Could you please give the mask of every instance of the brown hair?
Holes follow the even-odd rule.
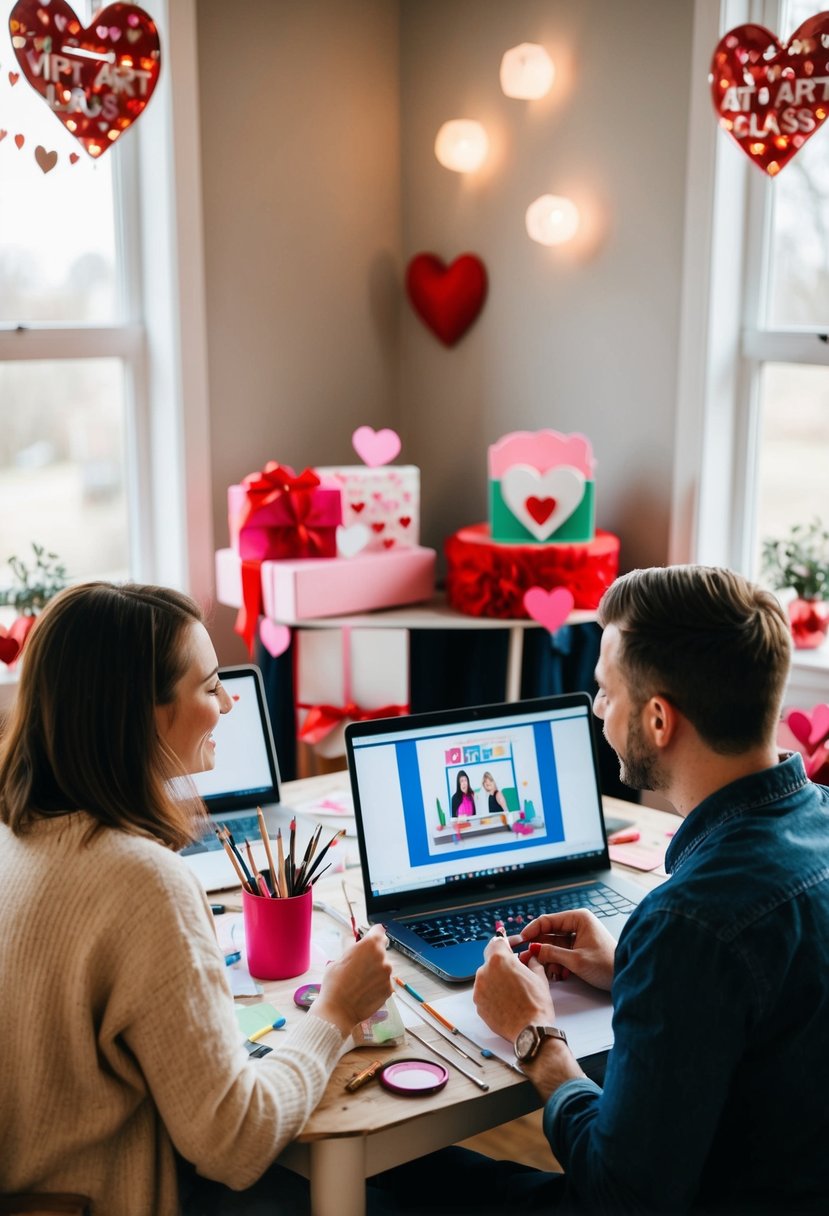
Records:
[[[617,659],[631,697],[641,706],[651,695],[663,695],[683,713],[706,743],[720,754],[735,754],[769,742],[774,736],[791,659],[791,637],[786,617],[775,596],[727,569],[687,565],[636,570],[617,580],[607,590],[599,606],[600,624],[617,626],[622,636]]]
[[[201,806],[191,786],[182,799],[173,796],[168,782],[180,774],[176,759],[157,734],[154,710],[173,701],[175,687],[190,661],[184,632],[203,617],[197,604],[182,593],[155,586],[93,582],[66,589],[46,606],[27,640],[15,705],[0,744],[0,819],[19,835],[33,819],[79,810],[87,811],[100,825],[148,832],[176,848],[193,839]]]

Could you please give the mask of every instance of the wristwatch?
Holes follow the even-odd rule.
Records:
[[[544,1040],[550,1038],[558,1039],[567,1044],[567,1038],[564,1031],[556,1027],[550,1026],[528,1025],[520,1031],[514,1042],[514,1050],[517,1060],[521,1063],[531,1062],[537,1055]]]

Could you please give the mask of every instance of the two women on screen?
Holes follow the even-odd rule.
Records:
[[[476,809],[475,795],[468,774],[464,769],[457,773],[456,790],[452,797],[451,812],[453,818],[473,817],[477,814],[485,815],[503,815],[508,813],[507,803],[491,772],[487,771],[483,774],[481,788],[478,792],[479,804]]]

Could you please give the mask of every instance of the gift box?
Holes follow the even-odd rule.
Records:
[[[344,534],[341,538],[340,553],[357,552],[388,551],[398,547],[415,547],[419,542],[420,506],[420,470],[415,466],[391,466],[372,467],[360,466],[318,467],[314,469],[326,486],[333,485],[341,490]]]
[[[594,494],[594,462],[590,440],[578,433],[567,435],[550,430],[535,432],[514,432],[504,436],[489,448],[489,516],[492,539],[496,542],[530,544],[589,542],[593,539],[595,523]]]
[[[245,604],[249,613],[264,614],[287,625],[318,617],[336,616],[426,601],[433,597],[436,551],[418,546],[359,554],[349,559],[311,559],[292,561],[243,562],[233,548],[216,552],[217,596],[220,602],[238,607],[243,604],[243,579],[256,584],[260,593],[258,605],[245,596]]]
[[[299,740],[309,744],[321,756],[328,758],[344,755],[344,727],[352,721],[399,716],[409,712],[409,630],[400,628],[305,629],[297,633],[295,643],[295,675],[297,732]]]
[[[322,486],[319,477],[308,468],[298,475],[288,466],[269,462],[263,470],[248,475],[241,484],[228,487],[228,522],[231,545],[244,560],[331,558],[336,556],[336,529],[342,522],[342,494],[336,486]]]

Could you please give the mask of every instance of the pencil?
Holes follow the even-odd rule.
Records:
[[[228,841],[222,835],[220,829],[216,828],[215,831],[237,874],[241,885],[244,889],[251,890],[238,863],[235,855]]]
[[[249,890],[254,890],[253,878],[246,865],[236,844],[232,834],[224,824],[221,830],[223,834],[221,838],[227,842],[235,855],[245,879]]]
[[[287,865],[287,869],[289,889],[289,894],[292,896],[298,893],[295,888],[295,879],[296,875],[295,860],[295,848],[296,820],[295,815],[290,822],[289,839],[289,845]]]
[[[264,897],[271,898],[271,893],[264,878],[260,873],[256,867],[251,846],[246,837],[244,843],[250,866],[253,874],[254,882],[257,893],[261,893]]]
[[[278,869],[278,888],[280,896],[287,896],[287,890],[285,868],[285,862],[281,828],[278,828],[277,833]]]
[[[346,889],[345,881],[343,880],[341,885],[344,898],[348,908],[351,926],[355,941],[360,941],[362,936],[358,930],[351,901],[349,900]]]
[[[260,832],[266,855],[270,872],[271,884],[274,896],[278,896],[278,874],[274,862],[270,845],[266,822],[261,807],[257,807],[257,814]]]

